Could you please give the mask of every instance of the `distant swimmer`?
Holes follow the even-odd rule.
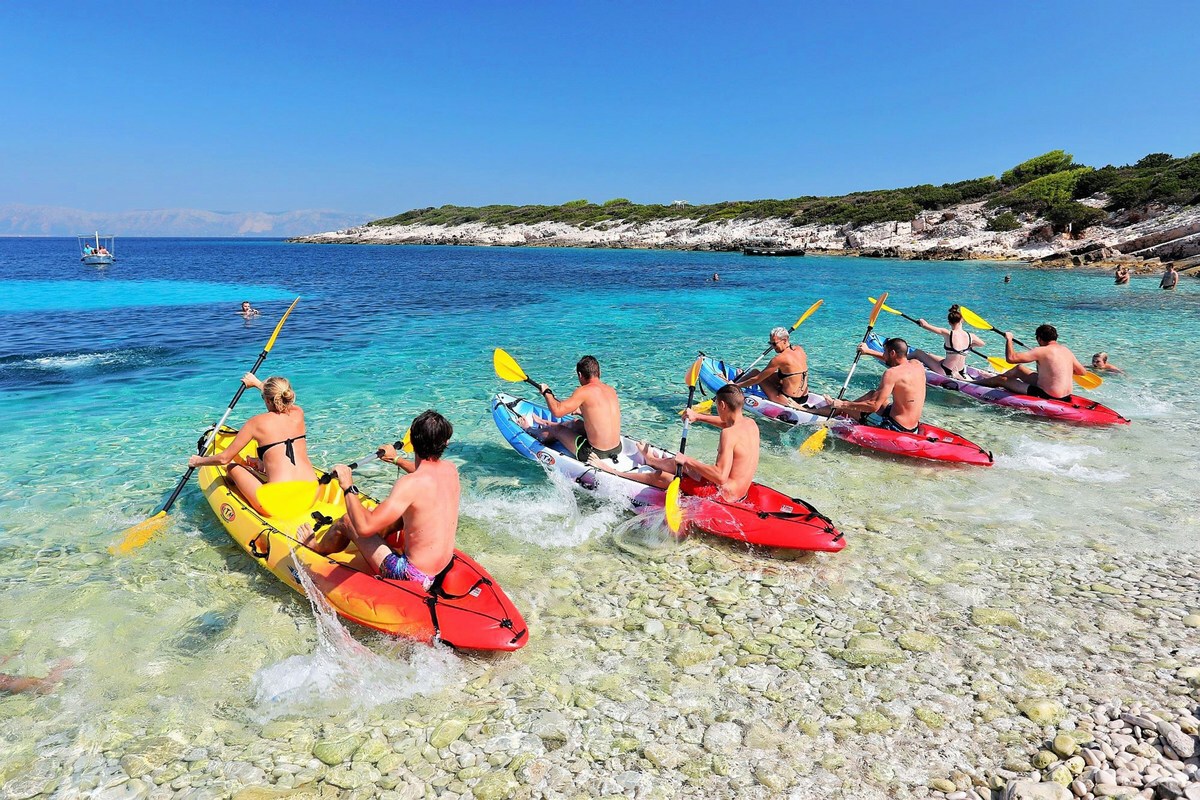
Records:
[[[316,534],[310,524],[301,525],[296,532],[301,541],[318,553],[328,555],[343,551],[352,543],[383,579],[419,582],[427,592],[452,563],[459,515],[461,486],[457,466],[441,457],[453,434],[453,425],[437,411],[427,410],[413,420],[410,429],[415,459],[412,463],[398,458],[391,446],[380,447],[384,457],[395,461],[406,474],[398,478],[387,498],[371,509],[362,504],[349,466],[337,464],[332,471],[345,496],[346,514],[326,531]]]
[[[1053,325],[1043,324],[1035,330],[1038,346],[1026,352],[1014,351],[1012,333],[1006,332],[1006,360],[1016,365],[1005,373],[976,381],[978,385],[1005,388],[1015,393],[1046,399],[1065,401],[1070,399],[1072,391],[1072,375],[1085,375],[1088,371],[1077,359],[1071,350],[1058,342],[1058,331]],[[1036,363],[1036,372],[1020,365],[1027,363]]]
[[[292,481],[316,481],[317,477],[307,454],[304,410],[295,404],[296,395],[289,381],[282,376],[272,376],[261,382],[253,373],[246,373],[242,379],[243,386],[260,390],[267,412],[250,417],[242,426],[228,447],[218,453],[208,456],[192,455],[188,462],[188,467],[227,466],[227,474],[241,497],[260,513],[267,513],[258,501],[258,491],[264,483]],[[235,460],[240,452],[252,440],[262,443],[257,448],[257,460],[247,464]]]
[[[254,317],[259,316],[261,312],[258,310],[252,307],[250,301],[243,301],[238,312],[244,317],[248,319]]]
[[[932,371],[941,371],[948,376],[966,379],[963,371],[966,365],[966,355],[974,347],[981,347],[985,344],[981,337],[964,329],[963,318],[958,305],[954,304],[948,309],[947,318],[950,328],[937,327],[922,319],[918,320],[918,324],[925,330],[942,336],[944,340],[943,348],[946,354],[941,358],[919,349],[914,351],[912,355]]]
[[[809,367],[805,350],[801,345],[790,343],[789,329],[777,326],[769,333],[769,345],[777,353],[762,370],[751,370],[734,382],[735,387],[744,388],[759,385],[770,400],[782,405],[798,408],[807,400]]]
[[[1011,282],[1011,278],[1010,275],[1006,274],[1003,279],[1003,283],[1007,284]]]
[[[1097,372],[1102,371],[1113,372],[1119,374],[1125,374],[1124,370],[1109,362],[1107,352],[1100,352],[1093,355],[1091,362],[1092,369]]]
[[[682,491],[688,495],[708,496],[717,495],[729,501],[739,502],[745,499],[753,482],[760,456],[759,430],[756,423],[743,415],[744,395],[740,388],[727,383],[715,395],[716,415],[703,415],[689,409],[684,413],[689,421],[709,424],[721,430],[715,463],[711,465],[686,455],[671,455],[641,443],[639,447],[647,464],[657,469],[655,473],[621,472],[622,477],[662,488],[667,487],[680,468],[683,473]],[[618,471],[593,456],[588,464],[609,472]]]
[[[718,273],[714,272],[711,279],[713,282],[717,282],[720,280],[719,275]]]
[[[551,414],[560,417],[578,413],[581,419],[564,422],[555,422],[531,416],[525,420],[527,430],[543,443],[555,438],[580,462],[587,463],[591,454],[616,462],[622,450],[620,401],[615,390],[601,380],[601,370],[597,358],[586,354],[577,363],[576,372],[579,385],[566,400],[559,400],[547,384],[540,384],[539,388]]]
[[[1130,273],[1127,267],[1119,266],[1114,270],[1114,283],[1117,285],[1127,285],[1130,281]]]
[[[917,433],[926,396],[926,383],[925,368],[921,361],[907,358],[909,344],[902,338],[892,338],[885,341],[882,355],[871,350],[864,343],[859,346],[859,353],[872,356],[884,362],[887,367],[877,388],[852,401],[826,398],[827,405],[807,409],[812,413],[824,416],[847,416],[859,419],[863,423],[889,430],[908,433]]]
[[[1178,273],[1173,263],[1168,265],[1160,283],[1160,289],[1169,290],[1174,290],[1178,282]]]

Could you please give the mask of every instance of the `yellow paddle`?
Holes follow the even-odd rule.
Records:
[[[526,382],[540,390],[539,384],[531,379],[527,375],[514,358],[501,348],[495,348],[493,356],[493,365],[497,376],[506,381],[513,382]]]
[[[973,352],[987,360],[992,367],[998,371],[1003,372],[1009,370],[1013,366],[1003,359],[987,355],[973,347],[968,348]],[[885,304],[882,306],[882,310],[890,314],[898,315],[915,324],[920,325],[920,321],[908,315]],[[867,300],[872,303],[876,303],[876,298],[870,297]]]
[[[960,306],[960,310],[966,322],[976,328],[993,331],[1003,336],[1006,332],[996,328],[977,314],[967,308]],[[1097,389],[1103,382],[1103,378],[1089,371],[1082,375],[1073,375],[1074,382],[1085,389]],[[1020,347],[1029,347],[1014,337],[1012,341]]]
[[[126,554],[140,547],[164,527],[168,520],[167,515],[196,468],[189,468],[184,474],[168,497],[149,518],[125,530],[121,542],[110,548],[110,552],[117,554]],[[271,350],[284,324],[301,297],[297,297],[281,318],[249,373],[254,374],[264,361]],[[207,434],[201,452],[207,452],[214,438],[240,399],[246,388],[244,384],[239,384],[239,388],[219,421]]]
[[[682,524],[682,510],[680,506],[680,488],[682,468],[677,468],[676,475],[670,483],[666,491],[665,504],[665,516],[668,527],[674,534],[678,534]],[[687,407],[691,408],[699,375],[700,367],[703,360],[702,356],[695,361],[686,374],[685,379],[689,389]],[[690,423],[685,417],[679,450],[681,455],[685,452]]]
[[[832,408],[830,414],[822,425],[809,437],[804,441],[799,449],[802,454],[809,455],[815,454],[823,449],[833,417]],[[888,295],[885,291],[876,302],[872,310],[867,328],[862,339],[863,344],[867,341]],[[856,349],[856,353],[846,378],[839,392],[837,399],[841,400],[843,398],[861,357],[861,352]]]
[[[824,299],[819,299],[808,308],[789,329],[789,334],[795,332],[801,325],[805,321],[823,305]],[[737,372],[735,376],[735,382],[745,375],[752,369],[767,355],[773,350],[773,346],[768,346],[758,358],[746,368]],[[708,413],[713,408],[713,400],[709,399],[696,405],[695,410],[699,413]]]

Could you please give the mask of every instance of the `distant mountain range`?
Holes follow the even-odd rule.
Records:
[[[300,210],[280,212],[226,212],[191,209],[171,209],[137,210],[107,213],[60,207],[9,204],[0,206],[0,236],[69,236],[95,231],[123,236],[214,237],[288,237],[323,230],[348,228],[370,220],[372,214],[357,214],[328,210]]]

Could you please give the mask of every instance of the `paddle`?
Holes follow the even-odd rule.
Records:
[[[149,518],[125,530],[121,543],[109,550],[115,554],[125,554],[143,545],[166,524],[168,512],[178,498],[194,471],[195,467],[189,467],[166,500]],[[253,375],[268,356],[284,324],[301,297],[297,297],[282,316],[250,371]],[[219,421],[206,435],[201,451],[206,452],[213,440],[240,399],[246,388],[245,384],[239,384],[239,388]]]
[[[411,433],[411,428],[405,432],[402,439],[393,443],[393,447],[398,451],[411,452],[412,448],[410,439]],[[359,458],[346,464],[351,470],[356,469],[363,463],[369,461],[370,459],[379,457],[379,448],[370,454]],[[318,480],[321,485],[328,484],[334,477],[332,472],[327,472]]]
[[[672,480],[666,491],[665,504],[665,515],[667,524],[672,533],[678,534],[680,530],[682,521],[682,510],[679,502],[682,467],[677,466],[676,475]],[[701,364],[704,357],[699,357],[687,372],[685,380],[689,388],[687,406],[690,410],[693,402]],[[685,452],[690,423],[685,417],[683,426],[679,451],[681,455]]]
[[[966,322],[976,328],[993,331],[1004,337],[1008,332],[996,328],[977,314],[967,308],[960,306],[960,310]],[[1103,382],[1103,378],[1089,371],[1082,375],[1073,375],[1073,380],[1081,387],[1087,389],[1097,389]],[[1015,337],[1011,341],[1021,347],[1029,347]]]
[[[972,346],[967,348],[972,352],[986,359],[993,368],[1002,372],[1011,369],[1013,365],[1002,359],[997,357],[989,356]],[[898,315],[915,324],[920,325],[920,321],[908,315],[885,304],[882,306],[882,310],[891,314]],[[876,298],[870,297],[867,300],[872,303],[876,303]]]
[[[824,299],[819,299],[807,309],[789,329],[789,335],[797,330],[801,325],[805,321],[823,305]],[[740,380],[766,356],[773,350],[773,346],[768,346],[756,360],[743,370],[738,371],[734,377],[734,381]],[[710,399],[697,404],[695,408],[698,413],[708,413],[712,409],[714,401]]]
[[[493,356],[493,363],[496,374],[503,380],[511,382],[526,382],[538,389],[540,394],[540,384],[530,379],[513,357],[501,348],[495,348]]]
[[[828,418],[813,434],[804,441],[799,449],[802,454],[811,455],[821,451],[828,435],[829,427],[833,419],[832,407]],[[862,339],[863,344],[867,341],[888,295],[885,291],[876,302],[870,316],[867,328]],[[837,399],[842,400],[862,355],[856,348],[856,353],[846,378],[839,392]]]

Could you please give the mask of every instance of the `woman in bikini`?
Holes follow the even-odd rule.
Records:
[[[956,303],[949,308],[947,317],[950,328],[943,328],[932,325],[923,319],[918,320],[918,324],[927,331],[943,336],[945,356],[940,358],[923,350],[915,350],[910,356],[919,360],[931,371],[943,373],[948,376],[965,379],[964,369],[966,365],[966,354],[974,347],[982,347],[985,343],[982,338],[964,329],[962,316]]]
[[[317,481],[315,471],[307,455],[304,412],[295,402],[295,392],[286,378],[273,376],[262,382],[250,372],[241,378],[244,385],[261,391],[267,412],[252,417],[245,422],[229,446],[220,452],[209,456],[194,455],[188,460],[189,467],[214,466],[228,466],[228,475],[241,496],[260,513],[266,513],[257,499],[258,490],[264,483],[294,481]],[[262,442],[257,449],[257,459],[247,464],[234,459],[250,440]]]

